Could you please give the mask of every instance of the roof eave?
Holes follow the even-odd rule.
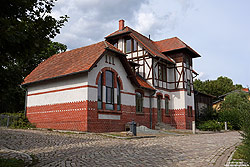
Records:
[[[32,84],[39,83],[45,81],[56,79],[61,78],[68,76],[74,75],[86,72],[90,71],[88,70],[82,70],[84,71],[80,71],[72,73],[67,74],[54,77],[44,79],[32,82],[25,83],[23,84],[24,83],[20,84],[23,86],[27,86]]]
[[[105,39],[107,39],[115,37],[122,35],[128,34],[132,32],[130,31],[125,31],[127,32],[118,33],[120,34],[115,34],[110,36],[106,36]]]

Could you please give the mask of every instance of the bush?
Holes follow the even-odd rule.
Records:
[[[243,130],[242,137],[243,135],[243,143],[242,141],[243,145],[241,147],[241,153],[243,156],[245,161],[250,165],[250,111],[248,111],[243,114],[244,118],[242,130]]]
[[[198,125],[198,129],[206,131],[219,131],[223,129],[223,124],[220,124],[222,123],[215,121],[217,120],[211,120],[203,122]]]
[[[14,118],[10,123],[10,127],[13,128],[34,128],[35,126],[31,124],[25,116],[24,112],[20,112],[18,113],[5,113],[2,115],[7,115],[11,117],[15,117]]]

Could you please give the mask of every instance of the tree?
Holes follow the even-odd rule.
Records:
[[[242,128],[245,118],[246,113],[249,113],[250,107],[249,94],[245,92],[241,91],[237,92],[235,92],[230,94],[226,96],[224,101],[222,102],[220,112],[220,120],[224,122],[230,122],[233,128],[234,129],[238,130]]]
[[[68,19],[66,15],[57,20],[50,15],[55,2],[54,0],[4,0],[1,2],[0,13],[0,57],[0,93],[1,95],[0,100],[1,112],[16,112],[23,110],[24,102],[24,92],[19,86],[22,82],[25,76],[27,76],[39,63],[56,53],[65,51],[67,49],[65,45],[51,41],[56,35],[60,33],[60,29]]]
[[[202,81],[198,79],[194,81],[194,89],[198,91],[203,93],[212,95],[217,97],[221,95],[225,94],[234,90],[239,89],[239,90],[242,89],[242,85],[236,84],[235,86],[230,78],[220,76],[220,77],[217,78],[217,80],[210,80]]]

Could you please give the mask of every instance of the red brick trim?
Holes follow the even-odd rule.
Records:
[[[110,71],[114,73],[114,88],[117,88],[117,79],[119,75],[118,74],[113,68],[109,67],[105,67],[100,70],[102,71],[104,75],[103,76],[103,84],[105,87],[106,83],[105,71]],[[99,72],[96,79],[96,84],[98,84],[99,73],[101,72]],[[122,88],[123,90],[123,85],[120,79],[121,90]]]
[[[167,94],[165,94],[165,98],[169,98],[167,99],[170,100],[170,96]]]
[[[99,72],[96,78],[96,85],[98,85],[98,82],[100,75],[103,73]]]
[[[120,84],[120,89],[123,90],[123,83],[119,75],[118,77],[118,81]]]
[[[99,88],[97,86],[87,85],[82,85],[84,86],[73,87],[61,89],[48,91],[36,93],[26,95],[28,96],[39,95],[44,94],[58,92],[63,91],[76,89],[88,87],[95,88]]]
[[[162,96],[160,97],[163,98],[163,94],[159,92],[157,94],[156,92],[156,97],[158,96]]]

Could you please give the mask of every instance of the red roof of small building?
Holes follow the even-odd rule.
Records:
[[[171,38],[159,41],[154,42],[154,43],[158,49],[159,50],[162,52],[175,51],[173,50],[183,49],[185,48],[189,50],[194,53],[194,57],[200,57],[200,55],[190,47],[181,40],[179,38],[175,37],[174,37],[172,38]]]
[[[44,80],[67,75],[85,71],[88,71],[92,66],[104,52],[107,48],[112,50],[121,54],[123,54],[121,51],[109,43],[105,41],[103,41],[98,43],[68,51],[54,55],[49,58],[38,65],[24,80],[23,84],[31,83]]]
[[[155,90],[152,86],[147,83],[143,78],[137,75],[136,78],[141,87],[144,88],[148,89]]]

